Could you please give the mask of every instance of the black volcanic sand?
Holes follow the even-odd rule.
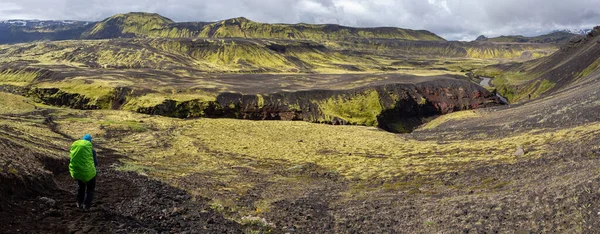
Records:
[[[243,227],[237,223],[227,219],[211,210],[206,200],[194,199],[184,191],[165,184],[131,172],[122,172],[113,170],[121,156],[105,150],[98,152],[102,155],[99,159],[100,165],[97,177],[96,198],[90,212],[84,212],[76,208],[75,203],[76,183],[64,169],[68,167],[68,160],[63,161],[53,178],[58,188],[45,191],[39,194],[33,194],[7,200],[3,199],[2,211],[0,215],[3,225],[2,233],[160,233],[165,231],[179,233],[187,230],[196,233],[242,233]],[[52,205],[45,202],[42,197],[53,199],[56,203]]]
[[[61,71],[59,72],[46,72],[49,74],[35,79],[41,82],[56,82],[73,80],[74,78],[85,80],[90,83],[96,80],[119,83],[120,85],[141,90],[154,90],[158,87],[167,87],[179,90],[200,90],[217,92],[238,92],[246,94],[269,93],[287,91],[285,92],[317,89],[330,90],[339,90],[350,89],[365,86],[370,86],[390,84],[412,84],[437,80],[458,79],[467,79],[466,77],[455,75],[433,76],[420,76],[398,73],[329,74],[227,74],[207,73],[190,71],[189,75],[176,74],[171,72],[151,69],[130,69],[122,70],[114,69],[76,68],[61,67],[57,68],[48,68],[52,71]]]

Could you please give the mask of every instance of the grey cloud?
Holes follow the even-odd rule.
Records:
[[[481,34],[492,36],[521,34],[529,36],[548,32],[559,29],[574,29],[589,28],[600,23],[600,0],[458,0],[200,0],[90,0],[86,1],[76,0],[4,0],[0,4],[0,20],[18,18],[100,20],[114,14],[135,11],[155,12],[177,21],[213,21],[242,16],[257,21],[271,23],[333,23],[359,27],[390,26],[415,29],[426,29],[452,40],[471,40]]]

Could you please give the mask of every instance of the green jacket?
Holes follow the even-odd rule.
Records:
[[[92,142],[85,140],[76,140],[72,145],[70,151],[70,159],[69,170],[71,175],[74,179],[79,180],[83,182],[88,182],[96,176],[96,168],[95,168],[92,150]]]

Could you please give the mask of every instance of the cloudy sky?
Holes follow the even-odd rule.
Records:
[[[114,14],[136,11],[154,12],[177,21],[212,21],[243,16],[255,21],[270,23],[332,23],[359,27],[390,26],[415,29],[426,29],[450,40],[471,40],[482,34],[488,36],[511,35],[537,35],[560,29],[587,29],[600,24],[600,0],[0,0],[0,20],[13,19],[60,19],[83,20],[101,20]]]

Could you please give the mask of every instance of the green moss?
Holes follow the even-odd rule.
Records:
[[[120,130],[126,130],[136,132],[144,132],[148,130],[145,125],[142,124],[137,121],[130,120],[120,121],[108,120],[104,120],[106,121],[102,121],[98,122],[99,125],[113,129]]]
[[[290,111],[300,111],[302,110],[299,104],[288,104],[287,106]]]
[[[555,87],[556,83],[554,83],[548,80],[542,80],[535,91],[533,92],[532,97],[538,97],[542,94]]]
[[[383,38],[413,40],[420,40],[443,41],[442,38],[428,31],[419,31],[395,28],[378,29],[360,28],[351,28],[340,26],[336,28],[326,28],[328,25],[316,25],[300,24],[296,25],[282,24],[267,24],[255,22],[244,18],[235,18],[218,22],[205,26],[200,33],[198,37],[236,37],[259,38],[301,39],[320,40],[340,40],[359,37],[364,38]]]
[[[598,70],[600,67],[600,58],[598,58],[598,59],[581,72],[578,76],[581,77],[585,77],[592,73],[594,71]]]
[[[489,47],[491,48],[483,47],[472,47],[470,48],[466,48],[467,52],[467,56],[471,58],[480,58],[484,59],[499,58],[517,58],[521,56],[523,52],[523,50],[508,48],[505,49],[497,47]]]
[[[179,38],[186,37],[190,37],[194,34],[186,29],[180,29],[176,27],[169,26],[175,23],[169,19],[156,14],[139,12],[139,13],[118,14],[96,24],[90,31],[84,33],[84,37],[88,38],[109,37],[114,37],[117,35],[133,34],[138,36],[161,37],[174,37]]]
[[[7,69],[5,70],[0,72],[0,84],[5,84],[18,85],[20,86],[25,85],[30,83],[38,76],[38,72],[32,72],[24,70],[12,69]]]
[[[22,96],[12,94],[3,92],[0,92],[0,114],[22,114],[34,111],[35,107],[28,99]]]
[[[467,110],[465,111],[461,111],[455,112],[440,116],[434,119],[423,126],[422,125],[421,129],[431,129],[435,128],[444,123],[455,120],[459,120],[479,117],[480,115],[479,113],[473,110]]]
[[[262,109],[264,106],[264,99],[262,95],[258,94],[256,95],[257,99],[257,105],[258,109]]]
[[[377,116],[384,110],[380,102],[380,97],[377,91],[372,90],[364,93],[348,96],[341,96],[333,97],[319,104],[319,108],[327,120],[332,120],[335,116],[354,124],[372,126],[377,126]]]
[[[140,174],[145,174],[149,172],[154,170],[154,168],[145,166],[138,165],[127,163],[125,163],[118,167],[117,170],[122,171],[131,171],[136,172]]]
[[[167,100],[173,100],[179,103],[189,101],[196,100],[200,102],[209,102],[215,100],[216,96],[211,93],[207,92],[197,91],[193,92],[171,92],[170,93],[164,92],[158,92],[148,93],[141,96],[134,96],[128,97],[126,102],[122,109],[125,110],[135,111],[139,109],[139,108],[152,107],[159,105],[163,103]]]

